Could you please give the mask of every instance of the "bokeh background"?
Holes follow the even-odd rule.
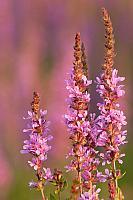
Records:
[[[65,80],[73,62],[73,47],[75,34],[77,31],[81,33],[81,37],[85,44],[88,62],[90,79],[94,79],[101,70],[101,64],[103,63],[104,43],[104,29],[101,16],[101,6],[107,8],[110,14],[113,23],[116,42],[116,49],[117,55],[115,59],[115,65],[119,70],[119,74],[126,77],[125,85],[126,90],[126,94],[121,103],[121,108],[125,111],[128,122],[128,145],[122,150],[126,152],[126,157],[122,168],[123,172],[126,171],[126,175],[120,182],[121,187],[123,188],[126,200],[133,200],[133,137],[132,133],[133,125],[132,121],[133,117],[132,107],[133,99],[133,42],[133,0],[128,0],[124,1],[120,0],[53,0],[0,0],[0,112],[1,110],[0,119],[0,200],[38,200],[42,198],[38,192],[32,191],[27,187],[28,181],[34,179],[33,173],[27,163],[28,157],[20,154],[25,135],[22,133],[22,129],[26,127],[26,122],[21,118],[27,115],[27,110],[30,110],[30,103],[32,100],[32,94],[34,90],[38,91],[41,96],[41,106],[48,111],[47,119],[51,121],[51,133],[54,137],[52,144],[52,150],[49,155],[47,165],[53,169],[55,167],[64,169],[66,163],[65,156],[69,148],[68,137],[62,117],[66,110],[66,97]],[[92,96],[91,107],[91,112],[96,112],[96,103],[101,100],[95,93],[95,85],[90,90]]]

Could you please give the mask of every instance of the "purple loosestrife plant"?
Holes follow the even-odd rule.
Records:
[[[121,191],[118,186],[118,180],[122,177],[120,169],[117,166],[123,162],[121,159],[125,154],[121,154],[120,147],[126,143],[126,135],[127,131],[122,128],[127,124],[126,119],[123,112],[120,108],[118,101],[120,97],[121,97],[126,93],[123,89],[123,85],[119,83],[126,78],[118,76],[118,70],[113,68],[115,52],[114,51],[114,42],[115,44],[114,38],[112,24],[109,16],[106,10],[103,8],[103,18],[105,29],[105,62],[103,65],[103,72],[101,76],[96,78],[97,86],[97,92],[101,95],[99,96],[103,99],[103,103],[98,103],[98,109],[100,110],[100,114],[97,119],[97,123],[96,125],[98,129],[99,134],[97,142],[99,146],[104,148],[104,151],[100,155],[103,161],[102,162],[104,166],[107,163],[110,167],[107,173],[108,175],[107,180],[108,178],[108,185],[110,197],[111,200],[120,200],[124,199]]]
[[[81,41],[79,32],[76,35],[74,49],[74,61],[69,80],[67,82],[67,88],[69,95],[67,100],[68,106],[67,113],[65,116],[65,120],[69,134],[69,138],[71,141],[71,149],[67,156],[70,160],[70,164],[66,167],[68,171],[74,171],[74,179],[71,188],[70,198],[66,198],[66,200],[100,200],[99,194],[101,189],[96,187],[98,182],[108,182],[109,200],[123,200],[124,197],[118,185],[118,181],[123,175],[119,167],[122,162],[122,158],[125,154],[121,153],[121,146],[127,143],[126,136],[127,131],[122,128],[126,123],[126,118],[123,112],[120,108],[119,102],[119,98],[125,94],[123,87],[124,86],[119,83],[126,78],[118,76],[118,71],[113,67],[115,54],[114,47],[114,38],[112,24],[109,16],[106,10],[103,8],[103,18],[105,29],[105,61],[102,67],[103,71],[100,77],[96,77],[97,88],[96,90],[102,99],[102,103],[97,104],[100,113],[98,117],[94,114],[89,114],[90,100],[89,87],[92,83],[92,81],[88,79],[88,69],[86,61],[85,49],[84,45]],[[49,122],[46,121],[45,116],[47,112],[40,109],[40,98],[38,93],[34,92],[33,97],[33,101],[31,104],[32,111],[28,111],[28,116],[26,119],[30,122],[28,122],[27,128],[22,131],[27,134],[28,139],[24,141],[24,145],[21,151],[22,154],[29,154],[33,157],[28,161],[29,165],[34,169],[37,180],[29,183],[30,188],[35,188],[41,191],[42,196],[42,200],[48,200],[44,194],[44,187],[49,182],[56,187],[54,193],[50,194],[50,200],[62,200],[61,192],[67,187],[67,182],[65,179],[61,170],[55,169],[52,175],[50,168],[45,168],[44,163],[47,159],[48,151],[52,148],[47,143],[52,139],[52,135],[48,135],[48,130]],[[100,171],[101,169],[101,165],[105,165],[104,169],[104,173]]]
[[[97,177],[97,167],[99,164],[99,160],[100,159],[96,158],[98,151],[95,150],[96,144],[93,139],[92,135],[91,126],[94,120],[94,116],[92,114],[89,122],[89,111],[90,95],[88,91],[89,85],[93,82],[88,79],[88,70],[86,62],[85,50],[83,42],[81,45],[80,33],[77,33],[75,38],[74,55],[75,60],[74,61],[74,65],[71,74],[70,78],[67,82],[67,89],[69,92],[69,98],[67,99],[68,105],[68,114],[65,115],[66,122],[70,136],[70,139],[72,143],[72,148],[67,157],[71,157],[71,163],[67,167],[67,171],[73,170],[77,172],[77,176],[73,182],[72,189],[71,191],[73,195],[72,199],[78,199],[78,197],[82,198],[84,191],[88,191],[89,196],[94,196],[94,193],[96,193],[96,186],[92,184],[97,182],[99,177]],[[98,192],[97,194],[95,199],[98,200]]]
[[[44,165],[43,166],[45,160],[47,160],[47,156],[48,152],[51,148],[52,147],[48,145],[48,141],[50,141],[53,137],[50,135],[48,135],[49,128],[48,130],[49,122],[45,121],[45,116],[47,113],[47,111],[45,109],[44,111],[39,108],[40,98],[38,94],[39,93],[34,92],[33,97],[33,102],[31,103],[32,111],[28,111],[28,117],[25,119],[29,120],[27,129],[24,129],[23,132],[27,134],[29,138],[26,140],[24,142],[23,150],[21,150],[21,153],[24,154],[30,154],[32,157],[33,158],[29,161],[28,162],[31,167],[35,170],[36,178],[37,176],[37,181],[35,182],[33,181],[29,182],[29,186],[32,188],[36,188],[41,191],[42,197],[43,200],[45,200],[44,192],[43,192],[45,184],[52,179],[52,176],[50,168],[45,168]]]

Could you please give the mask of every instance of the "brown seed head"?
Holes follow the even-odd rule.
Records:
[[[83,41],[81,47],[82,57],[81,58],[83,66],[83,71],[84,75],[88,78],[88,69],[86,60],[85,47]]]
[[[80,33],[77,33],[75,37],[75,41],[74,52],[74,57],[75,59],[73,65],[74,63],[74,70],[75,80],[77,84],[78,85],[79,85],[82,77],[83,72],[82,71],[83,66],[81,58],[82,56],[81,48],[81,44]]]
[[[36,114],[38,113],[39,109],[40,97],[38,93],[36,92],[34,92],[33,95],[33,100],[31,104],[32,111]]]
[[[74,52],[74,57],[75,59],[73,64],[74,64],[73,70],[75,85],[79,87],[80,92],[84,93],[85,92],[88,90],[88,86],[84,86],[82,77],[83,75],[87,75],[88,73],[86,62],[85,49],[83,43],[81,46],[81,42],[80,33],[76,33],[75,39]],[[77,110],[87,110],[88,108],[88,104],[85,102],[75,98],[75,100],[74,100],[72,105],[70,106]]]
[[[105,53],[104,60],[105,62],[102,67],[103,67],[103,70],[105,70],[105,73],[107,77],[110,77],[110,75],[112,71],[112,66],[113,68],[115,54],[114,47],[115,42],[114,37],[112,23],[109,15],[106,9],[104,7],[102,10],[103,15],[103,19],[105,30]]]
[[[75,39],[75,43],[74,50],[75,50],[74,53],[75,61],[81,62],[81,42],[80,33],[76,33]]]

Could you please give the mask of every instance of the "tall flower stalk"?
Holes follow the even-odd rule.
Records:
[[[98,199],[98,194],[100,190],[96,190],[96,186],[92,184],[97,182],[96,177],[97,176],[93,174],[94,170],[96,172],[99,161],[96,157],[97,152],[95,149],[95,143],[91,134],[91,123],[93,120],[93,116],[90,123],[89,118],[89,111],[90,95],[88,91],[89,85],[93,82],[88,79],[88,68],[86,62],[85,50],[84,45],[81,41],[79,32],[77,33],[75,38],[74,55],[75,60],[74,61],[74,65],[71,74],[71,76],[67,83],[67,88],[69,92],[68,105],[68,113],[69,114],[65,115],[66,122],[70,136],[70,138],[72,144],[72,148],[68,156],[71,157],[71,162],[69,166],[67,166],[68,171],[72,170],[76,171],[76,175],[77,174],[72,186],[72,192],[74,195],[73,199],[78,199],[78,197],[83,200],[84,192],[86,191],[85,195],[89,195],[90,198],[95,199],[92,196]]]
[[[111,20],[105,8],[103,8],[103,18],[105,29],[105,61],[102,67],[103,71],[100,77],[96,77],[97,87],[97,91],[103,99],[103,103],[98,103],[98,107],[100,111],[100,115],[97,119],[97,124],[99,131],[98,141],[98,145],[104,147],[104,151],[100,155],[103,160],[103,165],[109,164],[110,168],[108,172],[108,187],[111,200],[120,200],[124,199],[121,191],[118,185],[118,181],[122,176],[121,172],[117,164],[123,164],[121,159],[125,154],[121,154],[120,147],[126,143],[126,130],[123,130],[123,126],[126,125],[126,118],[124,115],[123,111],[121,111],[120,106],[118,102],[119,98],[125,94],[125,92],[123,89],[123,85],[120,85],[120,82],[126,78],[118,76],[118,70],[114,69],[113,65],[114,63],[115,52],[114,47],[115,42],[113,33],[113,29]]]
[[[74,59],[73,67],[70,79],[67,83],[67,88],[69,92],[68,105],[68,113],[69,114],[65,115],[66,121],[70,135],[70,139],[72,143],[72,148],[70,154],[69,152],[69,156],[72,156],[71,164],[68,166],[68,170],[75,170],[77,173],[75,183],[73,186],[73,193],[79,192],[79,195],[81,195],[83,191],[82,175],[81,172],[83,162],[83,158],[85,151],[86,137],[88,133],[89,129],[89,123],[87,119],[88,113],[88,107],[90,100],[90,95],[88,92],[88,87],[91,83],[91,81],[88,81],[86,76],[86,72],[84,69],[82,59],[83,59],[82,55],[81,44],[80,34],[78,33],[77,33],[75,38],[74,55],[75,61]],[[79,187],[76,186],[79,184]]]
[[[46,200],[44,193],[44,187],[47,182],[48,181],[52,179],[52,176],[50,168],[45,168],[44,165],[44,161],[46,161],[48,152],[51,148],[52,147],[48,145],[48,141],[52,139],[52,135],[48,135],[49,128],[48,130],[49,121],[48,123],[45,119],[45,115],[48,113],[45,109],[44,111],[40,109],[40,98],[38,93],[34,92],[33,96],[33,100],[31,104],[31,111],[28,111],[28,116],[26,119],[29,121],[27,129],[24,129],[23,132],[27,134],[29,138],[26,140],[24,142],[23,150],[21,150],[22,155],[23,154],[30,154],[33,158],[28,162],[30,166],[34,168],[36,177],[37,177],[37,181],[35,182],[33,181],[29,182],[29,187],[34,188],[35,188],[41,191],[42,196],[42,200]]]

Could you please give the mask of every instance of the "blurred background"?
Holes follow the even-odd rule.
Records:
[[[39,91],[41,98],[41,107],[48,110],[47,119],[51,121],[51,133],[54,137],[52,144],[52,149],[49,155],[46,165],[52,168],[60,168],[64,170],[66,163],[65,155],[69,148],[68,137],[62,116],[66,111],[66,104],[65,100],[67,96],[65,85],[65,79],[67,79],[73,60],[73,48],[75,33],[80,32],[86,48],[90,79],[94,80],[101,70],[101,64],[103,63],[104,45],[104,29],[101,16],[101,7],[105,6],[110,14],[113,24],[116,42],[116,49],[117,55],[115,59],[115,65],[119,70],[119,75],[126,77],[125,85],[126,91],[126,95],[121,101],[121,106],[127,116],[128,124],[128,140],[129,142],[123,150],[126,154],[122,171],[126,173],[125,177],[119,182],[124,191],[125,200],[133,200],[133,137],[132,133],[133,125],[132,121],[133,117],[132,107],[133,95],[133,66],[133,0],[128,0],[124,1],[120,0],[73,0],[69,1],[61,0],[56,0],[52,1],[48,0],[0,0],[0,108],[1,112],[0,119],[0,200],[37,200],[41,199],[40,194],[34,190],[30,191],[27,185],[30,180],[34,179],[33,171],[27,164],[28,157],[20,154],[25,136],[21,131],[26,127],[26,123],[22,118],[27,116],[27,111],[30,110],[30,103],[32,99],[33,90]],[[101,100],[95,93],[95,84],[90,91],[92,96],[91,107],[91,112],[96,112],[96,103]]]

